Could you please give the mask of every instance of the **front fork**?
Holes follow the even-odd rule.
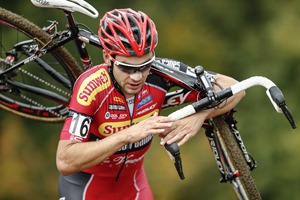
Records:
[[[235,170],[232,165],[227,158],[229,156],[227,152],[226,147],[212,120],[208,120],[203,126],[205,129],[205,133],[210,145],[212,151],[215,158],[216,163],[221,176],[220,182],[224,183],[228,181],[231,181],[240,175],[239,171]],[[237,121],[233,118],[234,109],[226,114],[223,115],[225,121],[228,125],[230,130],[234,137],[239,147],[242,152],[246,162],[251,170],[255,169],[257,167],[256,162],[254,159],[247,151],[240,134],[236,127]]]

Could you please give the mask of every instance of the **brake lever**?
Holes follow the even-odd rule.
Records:
[[[267,90],[267,94],[271,101],[273,105],[277,112],[282,113],[283,113],[291,125],[294,130],[297,127],[292,115],[287,106],[286,103],[285,99],[283,94],[279,88],[275,86],[273,86]]]
[[[184,173],[183,171],[182,162],[180,154],[180,149],[178,144],[176,143],[172,143],[170,144],[165,144],[164,146],[171,159],[172,160],[174,161],[174,165],[176,169],[181,180],[185,179]]]
[[[293,129],[297,128],[297,126],[290,111],[289,110],[285,102],[283,102],[283,103],[278,106],[281,108],[281,109],[283,113],[284,114],[291,125]]]
[[[170,157],[174,162],[175,167],[181,180],[185,179],[184,172],[183,174],[182,161],[180,155],[180,149],[178,144],[176,143],[173,143],[169,144],[165,144],[164,146],[166,150]],[[210,82],[207,78],[204,73],[204,70],[202,66],[198,66],[196,67],[195,68],[195,74],[196,74],[199,85],[202,89],[206,91],[207,98],[209,103],[211,103],[214,99],[215,101],[215,93],[212,86]],[[179,110],[178,112],[174,112],[173,115],[177,116],[177,117],[182,115],[178,114]],[[194,108],[191,109],[194,110]]]

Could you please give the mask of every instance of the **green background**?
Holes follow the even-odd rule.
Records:
[[[242,0],[229,0],[225,1],[203,0],[196,1],[190,0],[181,1],[177,0],[90,0],[89,2],[99,11],[100,15],[96,20],[80,14],[75,14],[77,21],[84,23],[96,33],[100,18],[106,11],[116,8],[130,7],[136,10],[141,10],[148,14],[156,24],[159,34],[159,44],[156,50],[156,56],[173,58],[182,61],[191,66],[202,65],[205,69],[214,71],[231,76],[238,80],[242,80],[251,76],[260,75],[273,80],[284,93],[290,109],[294,115],[295,119],[299,124],[300,48],[300,6],[299,1],[291,0],[287,1],[257,0],[248,1]],[[256,87],[247,91],[247,95],[237,107],[238,126],[248,150],[258,162],[258,168],[252,173],[264,199],[280,200],[285,199],[299,199],[300,174],[299,170],[300,160],[299,156],[300,136],[299,129],[292,130],[283,115],[277,114],[270,103],[263,88]],[[58,199],[57,192],[57,178],[58,174],[55,163],[56,148],[62,124],[48,124],[25,119],[0,110],[0,199],[6,200],[25,199]],[[145,165],[149,180],[155,196],[157,200],[206,199],[214,200],[225,199],[235,199],[233,192],[229,184],[222,184],[218,181],[220,177],[211,152],[204,134],[201,132],[181,148],[183,163],[186,179],[180,180],[171,161],[155,136],[152,147],[147,154]],[[42,27],[47,24],[47,20],[57,20],[61,29],[65,26],[64,13],[58,10],[38,8],[32,5],[29,0],[0,0],[0,6],[13,11],[29,19]],[[94,64],[102,62],[101,51],[92,47],[88,49],[93,55]],[[163,113],[168,114],[170,110]]]

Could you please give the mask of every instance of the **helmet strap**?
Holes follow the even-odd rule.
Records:
[[[109,67],[108,65],[108,71],[114,85],[116,89],[117,90],[121,93],[123,94],[122,89],[121,91],[121,86],[120,86],[115,78],[115,77],[113,73],[113,68],[114,64],[111,60],[110,64],[111,63]]]

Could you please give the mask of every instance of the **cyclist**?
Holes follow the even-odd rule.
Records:
[[[84,72],[75,83],[69,106],[69,114],[62,129],[57,150],[57,166],[60,173],[59,182],[59,191],[60,199],[72,200],[81,199],[101,199],[110,200],[135,199],[150,200],[154,198],[150,189],[143,166],[144,156],[150,145],[154,134],[163,137],[161,144],[177,141],[179,145],[182,145],[197,133],[205,119],[221,114],[233,108],[243,96],[243,92],[227,100],[225,107],[218,109],[205,110],[180,120],[175,120],[171,118],[159,115],[166,92],[174,85],[171,81],[154,74],[149,73],[154,60],[171,66],[186,73],[192,69],[183,63],[168,59],[155,58],[154,50],[158,42],[157,30],[154,23],[147,15],[140,11],[136,12],[131,9],[116,9],[106,13],[100,21],[98,34],[103,48],[103,55],[104,63],[96,66]],[[236,83],[237,81],[224,75],[213,73],[208,75],[222,86],[227,87]],[[200,95],[195,92],[187,92],[185,101],[197,101]]]

